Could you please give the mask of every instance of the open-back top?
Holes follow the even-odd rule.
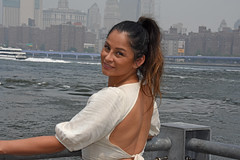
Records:
[[[142,156],[143,152],[134,155],[130,155],[118,146],[111,143],[109,139],[112,132],[119,123],[124,120],[124,119],[132,109],[137,100],[140,89],[140,82],[136,83],[126,84],[119,87],[107,87],[92,95],[89,99],[85,108],[83,109],[69,121],[60,123],[56,125],[56,138],[70,151],[74,151],[82,149],[82,158],[85,160],[117,160],[125,158],[129,158],[134,157],[134,160],[143,160]],[[154,106],[149,133],[150,136],[154,136],[159,133],[160,125],[159,115],[157,105],[154,101]]]

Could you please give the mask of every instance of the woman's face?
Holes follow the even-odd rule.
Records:
[[[120,32],[116,30],[113,30],[107,38],[107,39],[101,53],[101,55],[102,71],[104,75],[111,77],[120,77],[118,76],[124,77],[131,74],[136,74],[137,66],[135,62],[134,61],[134,53],[129,43],[129,39],[126,32]]]

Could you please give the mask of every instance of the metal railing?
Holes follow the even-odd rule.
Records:
[[[0,160],[28,160],[45,159],[54,158],[71,157],[81,157],[81,151],[69,152],[68,150],[64,150],[64,151],[58,153],[52,154],[35,155],[33,156],[22,156],[6,155],[0,155]]]
[[[240,146],[230,144],[226,144],[217,142],[213,142],[199,139],[193,138],[187,143],[186,149],[197,152],[200,152],[215,155],[225,157],[237,159],[240,159]]]
[[[210,155],[213,155],[225,157],[237,159],[240,159],[240,146],[230,144],[226,144],[217,142],[211,142],[211,129],[207,126],[198,125],[179,122],[174,123],[166,123],[162,124],[161,132],[158,136],[147,142],[144,155],[143,155],[146,160],[151,160],[161,158],[161,159],[176,160],[211,160]],[[50,154],[31,156],[22,156],[4,155],[0,155],[0,160],[25,160],[44,159],[66,157],[74,157],[76,156],[81,157],[81,151],[71,152],[64,150],[65,151],[54,154]]]

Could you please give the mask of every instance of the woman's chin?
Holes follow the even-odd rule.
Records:
[[[106,76],[110,76],[109,72],[103,69],[102,68],[102,73]]]

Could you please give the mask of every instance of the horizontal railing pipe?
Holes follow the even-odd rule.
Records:
[[[52,154],[46,154],[30,156],[23,156],[5,155],[0,155],[0,160],[27,160],[44,159],[53,158],[68,157],[72,157],[76,156],[81,157],[81,151],[69,152],[68,150],[64,150],[64,151],[58,153]],[[171,140],[168,138],[156,138],[156,139],[148,141],[148,142],[146,146],[145,151],[162,151],[169,150],[171,146]]]
[[[193,138],[189,140],[186,146],[187,149],[192,151],[204,153],[220,156],[225,157],[237,159],[240,159],[240,146],[230,144],[226,144],[222,143],[209,141],[205,140],[197,139],[198,138]]]
[[[152,141],[148,141],[147,145],[146,146],[145,151],[166,151],[170,149],[172,145],[171,140],[168,138],[157,138],[157,139]]]
[[[43,154],[39,155],[27,156],[23,156],[7,155],[0,155],[0,160],[28,160],[45,159],[53,158],[70,157],[77,157],[75,156],[81,157],[81,151],[69,152],[71,151],[65,150],[64,151],[52,154]]]

